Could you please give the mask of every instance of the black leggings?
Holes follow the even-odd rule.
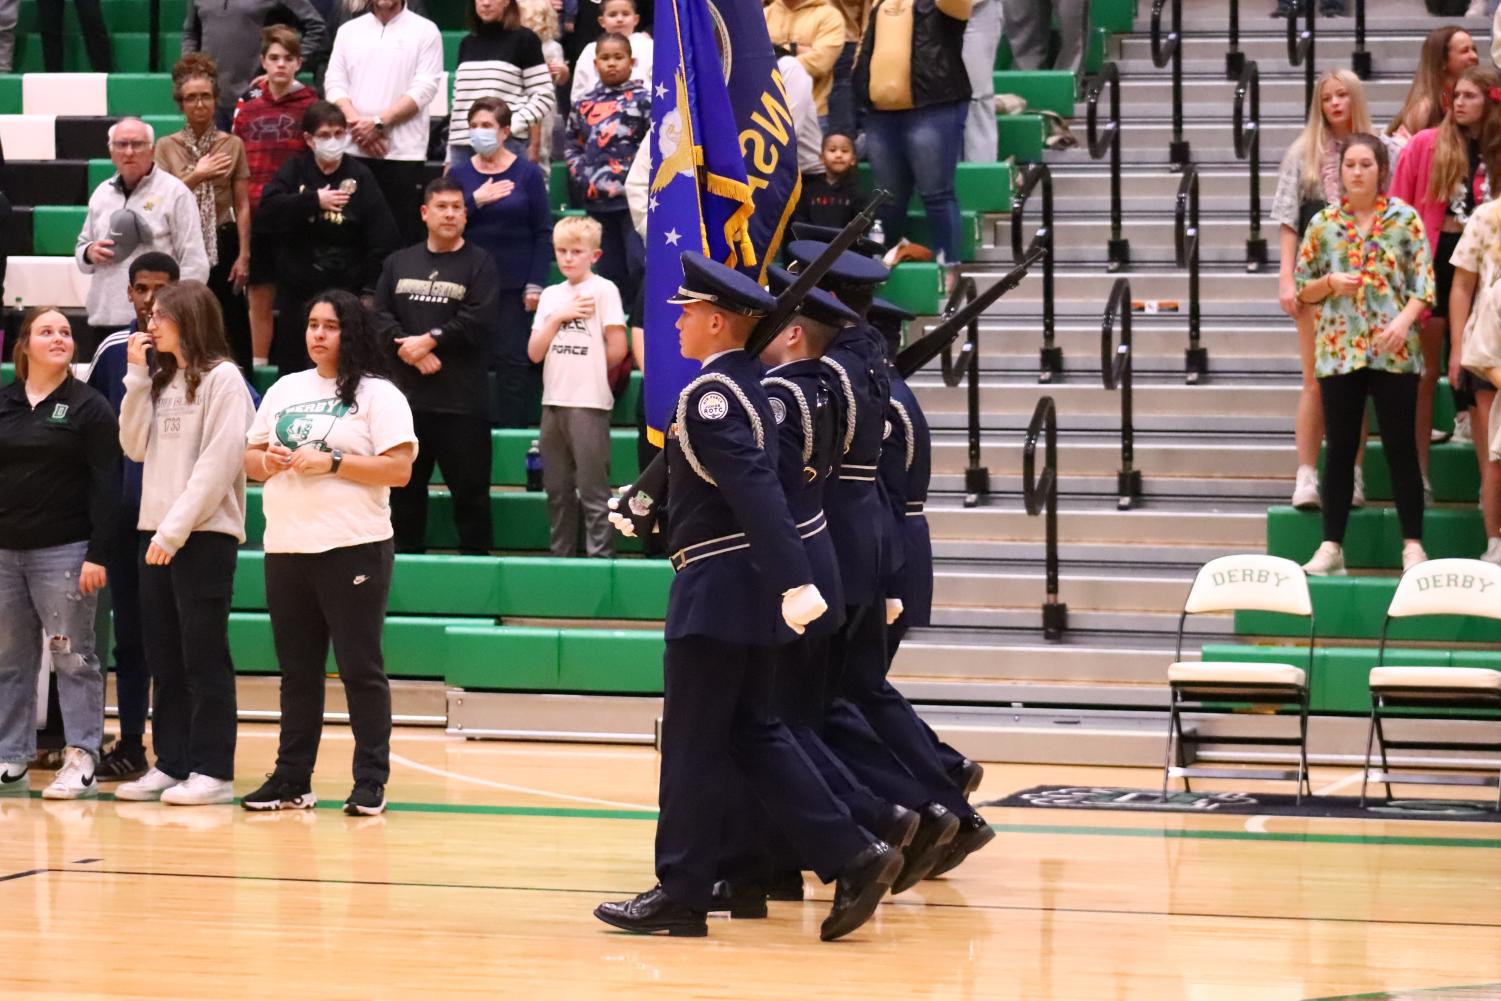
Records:
[[[1364,367],[1351,373],[1319,378],[1327,445],[1323,497],[1324,540],[1342,544],[1350,512],[1354,477],[1354,465],[1360,443],[1362,421],[1367,397],[1373,399],[1404,540],[1422,537],[1424,498],[1415,438],[1416,401],[1419,377],[1416,373],[1390,373]]]

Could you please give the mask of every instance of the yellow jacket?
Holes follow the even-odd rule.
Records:
[[[782,45],[791,50],[813,81],[813,91],[817,112],[821,116],[828,114],[827,101],[832,85],[833,68],[842,51],[846,36],[845,18],[828,0],[774,0],[763,9],[772,45]]]

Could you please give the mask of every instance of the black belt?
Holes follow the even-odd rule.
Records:
[[[738,550],[750,548],[744,532],[734,534],[686,546],[671,555],[670,560],[675,572],[680,572],[692,563]]]
[[[869,465],[846,463],[841,466],[839,480],[862,482],[874,482],[879,468],[875,463]]]

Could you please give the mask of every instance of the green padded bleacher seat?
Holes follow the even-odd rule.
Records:
[[[1073,73],[1066,70],[1007,70],[994,72],[995,94],[1013,94],[1025,98],[1029,112],[1052,111],[1066,118],[1074,117],[1077,82]]]
[[[1473,446],[1470,442],[1450,442],[1432,444],[1430,454],[1430,478],[1437,502],[1473,503],[1478,496],[1479,486],[1479,470]],[[1363,467],[1366,497],[1370,500],[1389,500],[1393,497],[1390,473],[1384,454],[1384,445],[1379,441],[1373,440],[1367,443]],[[1322,472],[1324,457],[1321,453],[1320,468]]]
[[[961,210],[982,213],[1009,213],[1012,206],[1012,169],[1010,163],[959,163],[955,178],[955,187]]]
[[[960,261],[975,261],[978,256],[978,251],[983,244],[980,214],[973,211],[960,211],[961,221],[958,253]],[[931,248],[933,245],[930,224],[925,210],[909,210],[906,234],[909,240]]]
[[[86,206],[37,206],[32,209],[33,229],[33,254],[43,256],[72,256],[79,234],[82,229],[87,213]]]
[[[102,11],[106,26],[113,36],[120,33],[143,31],[149,27],[150,0],[103,0]],[[180,32],[185,17],[187,0],[159,0],[160,25],[164,35]],[[18,28],[20,33],[30,34],[39,30],[39,20],[35,0],[22,0]],[[77,25],[74,14],[70,11],[64,16],[65,31],[76,31]],[[169,50],[174,59],[180,48],[180,40]]]
[[[93,158],[88,161],[88,188],[91,196],[94,189],[114,176],[116,170],[111,160],[107,158]]]
[[[1002,159],[1013,157],[1022,162],[1036,162],[1042,159],[1046,132],[1041,115],[1028,113],[1019,115],[999,116],[997,120],[998,128],[998,156]]]
[[[943,296],[943,277],[940,269],[936,263],[903,262],[896,267],[887,281],[878,292],[880,296],[920,316],[933,316],[938,313],[940,301]]]
[[[1402,537],[1395,507],[1369,506],[1351,512],[1344,544],[1346,564],[1352,568],[1400,568]],[[1424,511],[1424,547],[1430,558],[1458,557],[1475,558],[1485,551],[1487,542],[1481,513],[1472,505],[1461,508],[1431,507]],[[1322,540],[1322,522],[1319,512],[1302,512],[1286,506],[1269,508],[1267,526],[1267,553],[1301,562],[1308,560]]]
[[[143,20],[132,26],[137,30],[112,32],[113,72],[145,73],[150,71],[149,36],[145,31],[148,22]],[[70,4],[65,19],[63,72],[92,72]],[[18,32],[13,67],[17,72],[45,72],[40,35]],[[162,69],[169,69],[179,56],[181,49],[181,20],[170,24],[164,17],[159,38],[159,57]]]
[[[448,685],[473,690],[630,694],[656,695],[662,692],[663,635],[658,631],[515,627],[508,626],[474,627],[458,626],[447,629]]]
[[[169,73],[111,73],[108,80],[108,113],[112,115],[178,115],[180,111],[172,97],[172,85]]]
[[[1374,642],[1379,639],[1383,620],[1397,583],[1396,577],[1351,576],[1347,577],[1310,577],[1309,582],[1318,628],[1318,639],[1362,639]],[[1395,640],[1477,643],[1501,643],[1501,621],[1449,616],[1434,616],[1415,619],[1393,620],[1389,636]],[[1262,612],[1236,612],[1235,633],[1242,637],[1280,637],[1307,638],[1307,619]]]
[[[13,74],[8,75],[0,75],[0,114],[22,114],[22,91],[21,76]]]
[[[443,680],[447,667],[446,650],[446,630],[451,627],[488,625],[488,620],[471,618],[387,616],[381,640],[387,675],[396,678]],[[279,674],[269,614],[263,613],[233,612],[230,619],[231,651],[237,674]],[[326,667],[329,674],[337,673],[337,667],[331,649]]]
[[[497,429],[492,432],[492,484],[500,486],[525,486],[525,456],[532,442],[539,438],[538,429]],[[637,435],[634,429],[612,429],[610,433],[611,448],[610,473],[612,482],[623,484],[633,481],[639,473],[636,449]],[[442,482],[440,471],[435,470],[433,483]]]
[[[142,116],[142,120],[151,125],[158,139],[182,130],[185,126],[184,118],[179,111],[168,114],[153,114]]]

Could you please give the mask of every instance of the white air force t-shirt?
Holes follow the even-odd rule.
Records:
[[[592,317],[564,322],[550,345],[543,362],[543,405],[611,410],[614,405],[614,397],[609,382],[604,330],[612,326],[624,327],[626,322],[619,292],[613,282],[597,275],[591,275],[579,284],[562,283],[547,287],[541,295],[535,315],[534,329],[541,327],[551,315],[561,310],[578,297],[593,296],[595,309]]]
[[[309,448],[327,452],[337,449],[347,456],[375,456],[405,443],[417,444],[411,411],[404,394],[386,379],[367,377],[360,380],[353,407],[346,407],[338,398],[335,382],[312,369],[282,377],[266,393],[246,438],[251,446],[275,442],[291,449]],[[288,468],[264,483],[263,503],[266,523],[263,546],[267,553],[317,553],[393,538],[389,501],[390,488],[365,485],[328,473],[304,475]]]

